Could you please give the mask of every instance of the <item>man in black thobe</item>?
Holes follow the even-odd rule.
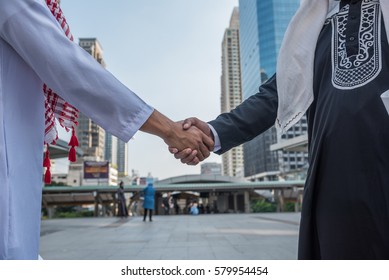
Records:
[[[309,159],[310,165],[306,182],[300,227],[298,259],[389,259],[389,116],[381,95],[389,89],[389,46],[384,20],[387,14],[385,8],[387,4],[376,0],[343,0],[338,2],[330,1],[333,8],[326,16],[325,22],[321,25],[313,52],[312,71],[313,100],[309,104],[306,113],[308,121]],[[278,80],[286,78],[279,75],[279,66],[275,75],[259,88],[259,92],[252,96],[231,112],[222,114],[207,124],[195,118],[187,119],[184,124],[198,127],[215,138],[216,153],[221,154],[236,146],[252,139],[266,130],[279,121],[277,113],[281,103]],[[175,155],[184,163],[197,164],[199,159],[189,150]],[[315,6],[324,0],[310,2]],[[297,105],[310,98],[302,98]]]

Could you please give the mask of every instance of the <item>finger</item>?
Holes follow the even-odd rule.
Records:
[[[194,151],[189,155],[186,157],[181,159],[181,162],[185,164],[187,164],[191,162],[195,159],[197,155],[197,151],[196,150]]]
[[[170,153],[175,154],[179,152],[177,148],[174,148],[170,147],[168,148]]]
[[[204,147],[198,147],[200,148],[196,151],[198,152],[197,154],[197,158],[201,161],[202,161],[206,158],[204,154],[204,151],[209,153],[208,149],[207,148],[203,148],[206,146],[202,145]]]
[[[203,142],[207,147],[209,151],[213,151],[214,149],[214,141],[209,137],[204,134],[202,138]]]
[[[196,124],[196,118],[188,118],[184,120],[183,125],[183,129],[186,130],[190,128],[191,126],[195,126]]]
[[[203,159],[201,159],[198,155],[199,160],[204,161],[202,160],[206,159],[208,156],[209,158],[210,152],[207,146],[206,146],[202,143],[201,142],[199,149],[199,155],[200,153],[203,157]]]
[[[198,164],[200,161],[196,156],[191,162],[187,163],[187,165],[193,165],[193,166]]]
[[[179,152],[178,152],[173,156],[177,159],[182,159],[187,157],[192,153],[192,149],[188,148],[183,150]]]

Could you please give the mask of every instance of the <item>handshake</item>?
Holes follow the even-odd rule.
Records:
[[[169,151],[174,155],[176,159],[180,159],[182,163],[190,165],[196,165],[200,162],[209,157],[210,153],[214,148],[214,139],[213,134],[208,125],[208,124],[196,118],[189,118],[177,123],[182,126],[181,132],[185,137],[185,138],[189,137],[186,148],[180,150],[175,144],[171,144],[165,141],[169,146]]]
[[[174,155],[176,159],[180,159],[182,163],[190,165],[196,165],[200,162],[209,157],[210,153],[214,148],[214,139],[213,134],[207,123],[204,122],[196,118],[189,118],[183,121],[178,122],[174,122],[156,110],[155,109],[150,117],[143,125],[140,129],[141,131],[158,136],[163,139],[168,146],[169,151]]]

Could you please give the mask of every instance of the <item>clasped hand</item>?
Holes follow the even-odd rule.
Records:
[[[213,136],[208,124],[196,118],[189,118],[187,119],[176,123],[179,127],[177,131],[178,138],[180,143],[172,143],[174,142],[169,143],[165,141],[169,147],[169,151],[173,154],[176,159],[180,159],[182,163],[190,165],[196,165],[200,162],[209,157],[211,151],[213,151],[214,145],[214,141]]]

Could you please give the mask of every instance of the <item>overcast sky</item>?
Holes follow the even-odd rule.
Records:
[[[187,117],[196,116],[206,121],[215,118],[220,112],[221,45],[224,32],[228,25],[234,7],[238,6],[238,0],[81,0],[61,0],[61,5],[75,39],[89,37],[97,37],[103,48],[103,56],[109,70],[122,82],[148,103],[173,120],[181,120]],[[139,131],[129,143],[129,172],[133,169],[138,170],[141,176],[146,176],[150,172],[155,177],[162,179],[174,176],[200,173],[200,165],[193,167],[183,165],[170,154],[162,139]],[[221,157],[212,154],[205,162],[221,162]],[[57,162],[57,172],[66,172],[65,162]],[[66,140],[67,136],[61,133],[60,137]]]

